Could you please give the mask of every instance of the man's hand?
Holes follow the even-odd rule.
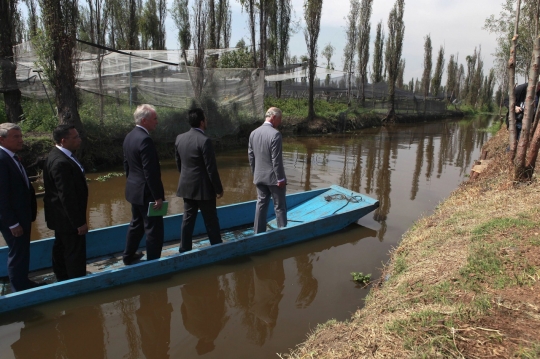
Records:
[[[215,196],[217,197],[215,198],[219,199],[223,197],[224,192],[223,191]]]
[[[11,232],[14,237],[19,237],[23,235],[24,233],[22,226],[19,224],[17,227],[11,228]]]
[[[78,228],[77,227],[77,232],[79,233],[76,233],[80,236],[84,235],[88,233],[88,225],[85,223],[84,225]]]
[[[519,113],[523,111],[523,109],[519,106],[515,106],[515,113]]]
[[[162,207],[163,203],[163,199],[157,199],[156,201],[155,199],[155,204],[153,205],[153,209],[156,210],[160,210]]]
[[[278,180],[277,186],[279,186],[277,187],[281,189],[286,187],[286,181],[281,181],[279,182]]]

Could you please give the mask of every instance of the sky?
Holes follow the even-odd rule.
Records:
[[[412,78],[421,78],[423,70],[424,44],[426,35],[430,34],[433,48],[432,62],[434,68],[440,46],[445,47],[445,72],[450,54],[459,54],[459,62],[463,64],[466,56],[473,54],[475,47],[481,47],[485,76],[493,65],[493,56],[496,46],[495,35],[482,29],[486,18],[493,14],[497,16],[501,10],[503,0],[405,0],[404,22],[405,26],[405,37],[402,57],[406,62],[404,82],[408,83]],[[336,48],[331,61],[337,70],[343,70],[343,49],[346,43],[345,26],[345,18],[350,8],[350,0],[323,0],[321,27],[318,43],[319,55],[328,42]],[[249,45],[250,41],[247,13],[242,12],[238,0],[230,0],[232,11],[232,33],[230,45],[234,46],[242,37]],[[371,69],[371,61],[377,23],[382,20],[386,35],[388,15],[396,0],[373,0],[371,23],[370,62],[367,70]],[[296,19],[300,19],[302,29],[290,39],[290,54],[298,56],[308,54],[303,31],[303,0],[292,0]],[[178,49],[176,37],[177,31],[169,15],[166,24],[167,40],[166,44],[168,49]],[[318,62],[320,66],[326,66],[326,62],[320,55]]]

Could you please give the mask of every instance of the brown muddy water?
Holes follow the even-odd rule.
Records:
[[[430,214],[439,202],[467,178],[474,160],[479,159],[481,147],[490,136],[484,130],[496,119],[483,117],[471,120],[392,126],[324,137],[288,138],[284,139],[284,157],[289,193],[325,187],[336,184],[378,199],[381,207],[342,231],[303,243],[251,256],[117,288],[58,301],[6,314],[0,315],[0,358],[182,358],[274,358],[303,341],[311,330],[330,319],[346,320],[361,306],[368,291],[352,282],[351,272],[372,273],[372,279],[377,279],[392,247],[397,246],[404,232],[422,215]],[[91,229],[129,222],[131,209],[124,199],[124,177],[117,177],[104,182],[90,181],[89,222]],[[217,205],[253,200],[256,196],[247,159],[247,149],[218,153],[217,162],[226,193]],[[169,214],[183,211],[181,199],[175,197],[178,175],[173,161],[162,162],[163,179],[167,198],[170,202]],[[33,240],[52,236],[44,223],[41,199],[38,219],[33,228]],[[92,179],[106,173],[88,175]]]

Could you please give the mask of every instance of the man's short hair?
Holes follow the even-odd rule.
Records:
[[[275,108],[272,108],[268,109],[265,115],[265,118],[269,118],[273,116],[282,116],[282,111],[280,109],[273,107]]]
[[[13,129],[21,131],[21,129],[19,125],[12,123],[3,123],[1,124],[0,125],[0,137],[6,138],[8,136],[8,132]]]
[[[200,127],[200,123],[205,120],[204,110],[200,108],[196,108],[188,111],[188,121],[190,125],[192,128],[196,128]]]
[[[147,104],[143,104],[139,106],[135,109],[134,116],[135,124],[140,125],[142,120],[146,118],[149,118],[152,113],[156,113],[156,112],[155,108],[151,105]]]
[[[60,144],[62,139],[66,138],[69,136],[70,132],[71,129],[75,129],[75,125],[64,124],[56,127],[53,131],[53,139],[56,144]]]

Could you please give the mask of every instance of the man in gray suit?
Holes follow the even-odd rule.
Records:
[[[175,157],[178,170],[180,174],[177,192],[177,197],[183,197],[184,203],[184,212],[181,233],[181,243],[179,249],[180,253],[192,250],[192,236],[196,220],[198,209],[200,209],[205,223],[209,240],[212,245],[222,243],[219,221],[216,209],[216,199],[223,197],[223,189],[217,168],[214,149],[210,138],[206,136],[207,122],[203,109],[197,108],[189,111],[188,118],[191,128],[188,132],[178,135],[175,144]]]
[[[277,128],[281,124],[282,114],[280,108],[270,107],[266,113],[264,123],[250,134],[248,152],[249,161],[254,178],[253,183],[256,185],[258,197],[255,215],[254,228],[254,233],[261,233],[266,231],[267,215],[268,205],[269,207],[270,196],[273,198],[278,227],[286,227],[287,223],[286,190],[286,178],[283,164],[282,151],[282,137]]]

